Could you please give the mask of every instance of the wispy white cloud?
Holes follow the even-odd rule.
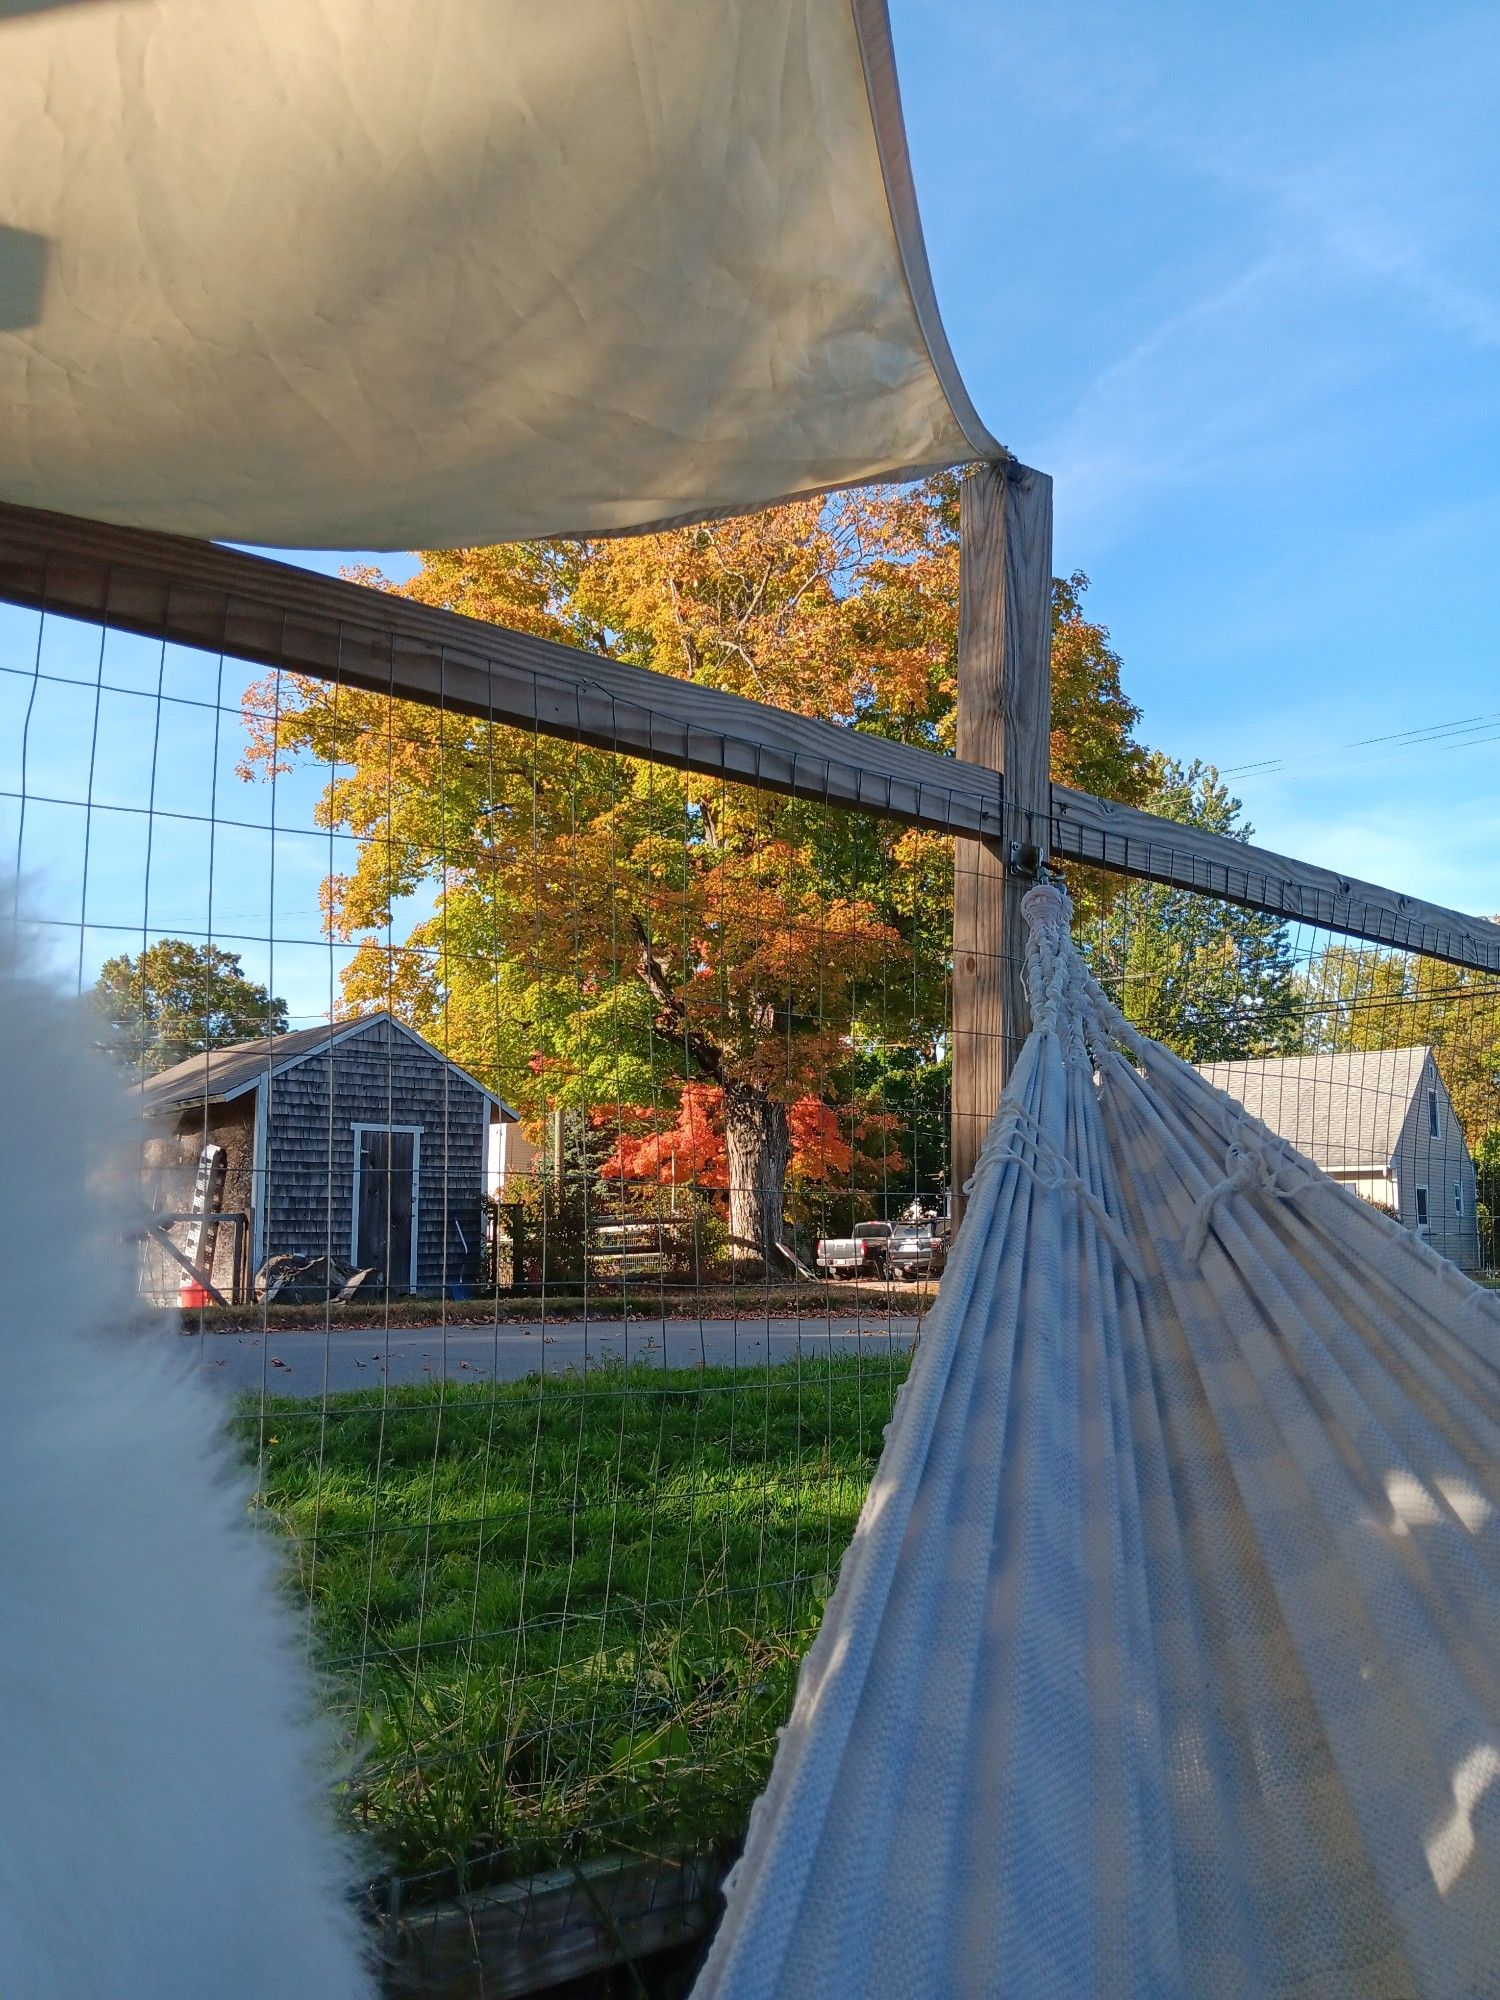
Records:
[[[1354,740],[1500,707],[1493,615],[1484,597],[1500,520],[1500,233],[1493,227],[1500,176],[1500,15],[1492,6],[1312,8],[1275,0],[1254,8],[1194,8],[1182,0],[1058,0],[1044,9],[999,9],[983,0],[895,0],[896,24],[922,22],[909,42],[924,206],[938,217],[939,286],[972,387],[1008,442],[1055,475],[1059,561],[1095,576],[1094,610],[1112,625],[1149,742],[1234,765],[1284,759],[1286,768],[1235,777],[1262,843],[1472,911],[1500,909],[1500,743],[1353,750]]]
[[[1008,80],[1089,147],[1101,173],[1167,175],[1185,214],[1210,212],[1218,222],[1213,243],[1181,256],[1170,241],[1163,251],[1165,310],[1130,324],[1145,298],[1120,300],[1121,348],[1084,380],[1044,443],[1073,525],[1092,534],[1129,523],[1153,489],[1198,485],[1302,434],[1308,449],[1340,418],[1338,386],[1360,378],[1409,337],[1487,354],[1500,347],[1500,270],[1492,235],[1492,190],[1500,181],[1500,132],[1492,112],[1500,84],[1500,17],[1486,10],[1426,26],[1409,22],[1297,57],[1290,37],[1282,61],[1237,62],[1223,32],[1186,30],[1175,11],[1164,27],[1132,14],[1128,37],[1115,18],[1077,5],[1050,11],[1006,66]]]
[[[1307,281],[1308,259],[1295,252],[1280,249],[1253,257],[1244,267],[1181,304],[1143,332],[1082,385],[1065,420],[1048,440],[1042,457],[1055,474],[1067,525],[1099,533],[1115,514],[1128,521],[1155,492],[1237,471],[1243,475],[1256,460],[1286,459],[1285,431],[1289,422],[1339,370],[1338,358],[1310,346],[1299,354],[1287,354],[1287,309]]]
[[[1318,864],[1473,914],[1490,915],[1500,909],[1500,884],[1494,858],[1500,847],[1500,810],[1485,796],[1465,796],[1436,783],[1415,783],[1405,789],[1403,811],[1378,789],[1338,785],[1342,798],[1329,799],[1327,783],[1258,784],[1241,781],[1258,842],[1279,852],[1315,858]]]

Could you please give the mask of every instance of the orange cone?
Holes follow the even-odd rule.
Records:
[[[210,1306],[213,1302],[210,1294],[196,1277],[184,1277],[179,1288],[178,1302],[181,1309],[189,1310]]]

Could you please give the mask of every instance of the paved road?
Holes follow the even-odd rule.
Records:
[[[380,1383],[511,1381],[625,1360],[671,1366],[766,1366],[809,1356],[910,1347],[919,1322],[914,1317],[868,1315],[861,1318],[816,1319],[662,1320],[533,1322],[487,1328],[368,1329],[170,1336],[193,1354],[205,1377],[232,1389],[307,1396],[377,1387]]]

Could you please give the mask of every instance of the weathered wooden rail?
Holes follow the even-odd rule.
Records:
[[[703,687],[286,564],[209,544],[0,504],[0,597],[16,604],[413,700],[805,798],[870,810],[905,823],[992,842],[1003,856],[1011,839],[1034,839],[1034,814],[1008,806],[999,770]],[[1048,844],[1052,853],[1465,966],[1500,973],[1500,925],[1052,783]],[[975,643],[998,644],[993,623]]]
[[[711,1848],[675,1858],[649,1860],[632,1856],[590,1861],[481,1892],[458,1901],[413,1910],[384,1924],[379,1942],[384,2000],[511,2000],[707,1937],[721,1910],[720,1886],[728,1863],[724,1852]]]

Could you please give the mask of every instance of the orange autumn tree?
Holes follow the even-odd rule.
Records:
[[[643,1110],[641,1132],[621,1131],[611,1152],[598,1169],[601,1180],[699,1189],[718,1194],[731,1186],[723,1090],[710,1084],[688,1083],[681,1090],[675,1117],[665,1125]],[[893,1115],[867,1106],[847,1115],[811,1093],[788,1104],[789,1180],[806,1187],[845,1183],[854,1176],[871,1183],[900,1168],[904,1159],[893,1137]]]
[[[550,1108],[654,1105],[699,1082],[722,1093],[731,1233],[746,1254],[768,1264],[780,1255],[794,1103],[849,1101],[859,1048],[896,1031],[936,1057],[941,1036],[951,867],[945,843],[880,822],[724,785],[416,705],[286,676],[248,691],[246,774],[267,776],[305,754],[331,767],[320,819],[355,836],[355,863],[323,885],[329,932],[358,944],[342,986],[347,1007],[390,1006],[533,1117]],[[943,750],[952,744],[958,577],[956,477],[907,488],[869,489],[643,538],[427,553],[402,594],[861,729]],[[1059,775],[1122,799],[1138,795],[1141,757],[1107,633],[1081,616],[1078,577],[1056,589],[1054,763]],[[395,910],[410,896],[431,906],[400,940],[391,935]]]

